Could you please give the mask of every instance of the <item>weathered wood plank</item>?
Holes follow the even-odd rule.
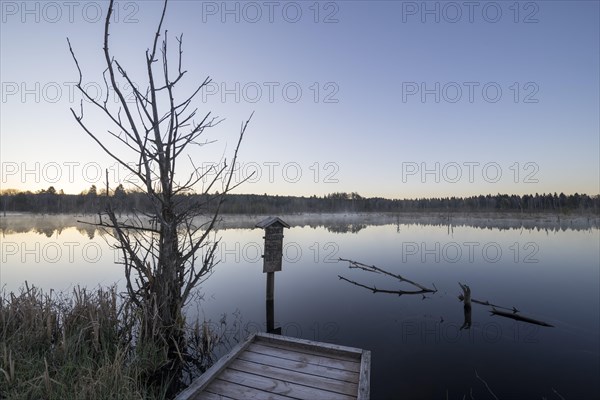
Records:
[[[334,368],[286,359],[258,353],[253,352],[248,349],[240,354],[238,359],[275,367],[297,371],[307,374],[325,377],[342,381],[357,383],[359,380],[359,374],[356,372]]]
[[[300,362],[351,371],[356,372],[360,372],[360,363],[355,361],[348,361],[330,358],[322,355],[315,355],[307,353],[290,351],[292,350],[278,347],[269,346],[253,343],[248,346],[248,350],[258,353]]]
[[[212,393],[205,391],[200,391],[202,392],[198,392],[190,399],[193,400],[236,400],[236,399],[218,394]]]
[[[194,394],[204,389],[213,378],[226,368],[229,363],[248,347],[255,338],[255,334],[252,334],[247,340],[238,344],[227,354],[220,359],[204,373],[202,375],[192,382],[192,384],[178,395],[174,400],[190,400]]]
[[[353,383],[345,382],[328,378],[305,374],[301,372],[273,367],[237,359],[230,364],[228,369],[250,373],[274,379],[302,385],[352,396],[356,396],[358,392],[358,382]]]
[[[343,360],[359,360],[362,354],[362,349],[357,348],[307,340],[298,338],[286,337],[261,332],[256,334],[255,343],[260,343],[267,342],[274,345],[280,345],[297,349],[302,349],[306,352],[315,352],[319,355],[327,354]]]
[[[206,391],[216,394],[229,397],[236,400],[290,400],[290,397],[271,392],[267,390],[261,390],[237,383],[222,379],[214,379],[206,389]]]
[[[370,400],[370,381],[371,359],[371,351],[364,350],[361,358],[360,375],[358,387],[358,400]]]
[[[298,384],[270,378],[265,376],[257,375],[228,368],[221,373],[220,379],[257,389],[298,399],[315,400],[355,400],[357,396],[350,396],[330,391],[315,388]]]
[[[330,359],[359,363],[360,361],[360,356],[356,356],[352,354],[333,354],[326,350],[320,351],[318,349],[299,347],[293,344],[288,344],[271,342],[259,341],[254,341],[254,343],[270,347],[278,348],[283,350],[312,355],[326,357]]]
[[[268,334],[256,333],[236,346],[178,396],[175,400],[213,400],[217,399],[230,400],[263,399],[286,400],[295,399],[326,400],[335,399],[346,400],[355,399],[368,400],[370,393],[370,352],[354,348]]]
[[[321,350],[310,347],[305,347],[294,344],[290,344],[274,342],[269,342],[260,340],[256,341],[255,339],[254,343],[266,346],[279,348],[283,350],[291,351],[301,353],[314,355],[319,356],[325,356],[328,358],[344,361],[355,362],[360,362],[360,356],[348,353],[333,353],[327,350]]]

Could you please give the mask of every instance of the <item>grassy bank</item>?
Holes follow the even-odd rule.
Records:
[[[44,293],[39,289],[25,285],[18,294],[2,292],[0,296],[0,399],[161,399],[165,398],[165,382],[158,381],[153,375],[167,361],[165,355],[143,343],[136,343],[135,334],[139,316],[129,302],[119,297],[114,288],[91,291],[79,288],[68,294]],[[187,332],[189,347],[185,355],[190,362],[189,374],[197,374],[206,368],[212,360],[212,353],[223,337],[209,329],[207,324],[196,323]]]

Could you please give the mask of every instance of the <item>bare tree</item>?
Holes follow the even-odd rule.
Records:
[[[196,167],[190,157],[193,172],[180,182],[176,176],[177,161],[186,156],[191,146],[207,144],[202,133],[221,122],[209,113],[199,116],[192,103],[196,95],[211,81],[208,77],[181,101],[175,101],[175,89],[187,72],[182,69],[182,36],[177,37],[177,52],[175,68],[170,69],[167,34],[163,27],[168,0],[164,1],[162,12],[151,46],[145,53],[146,70],[145,88],[138,87],[123,65],[111,53],[109,28],[115,0],[110,0],[104,26],[104,59],[106,66],[103,76],[107,96],[98,101],[84,90],[82,69],[69,40],[69,48],[79,74],[78,89],[83,97],[110,120],[112,128],[101,134],[85,123],[83,101],[79,111],[70,110],[79,125],[105,152],[136,178],[139,187],[147,196],[151,205],[151,211],[139,211],[124,218],[118,218],[114,208],[108,201],[106,210],[100,213],[96,224],[111,233],[115,239],[125,271],[127,292],[130,298],[142,312],[139,340],[153,343],[163,351],[168,361],[160,369],[161,378],[172,379],[186,359],[185,342],[183,332],[185,321],[182,311],[194,288],[214,267],[218,240],[212,240],[209,236],[214,230],[224,196],[240,183],[232,183],[232,174],[239,147],[251,117],[242,125],[230,169],[226,161],[211,170],[202,170]],[[118,99],[117,105],[109,105],[108,90],[113,89]],[[204,196],[191,196],[202,180]],[[207,212],[208,200],[212,211],[207,220],[198,218]],[[130,87],[133,93],[123,93],[124,86]],[[218,195],[209,196],[216,188]],[[206,182],[209,172],[213,178]]]

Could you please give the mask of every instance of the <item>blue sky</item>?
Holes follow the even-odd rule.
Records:
[[[241,122],[254,112],[240,156],[239,180],[255,170],[254,178],[236,190],[240,193],[308,195],[343,191],[395,198],[462,196],[478,194],[556,192],[600,193],[599,58],[599,1],[465,2],[340,1],[336,2],[213,2],[170,0],[165,23],[174,50],[175,36],[183,32],[183,66],[188,72],[182,94],[209,75],[215,83],[196,100],[200,113],[209,111],[227,119],[207,136],[218,141],[189,153],[196,165],[211,165],[231,155]],[[77,126],[68,107],[79,107],[80,96],[72,89],[78,75],[65,43],[68,36],[81,63],[87,88],[104,91],[101,74],[103,68],[102,37],[106,1],[62,2],[2,1],[0,79],[2,83],[1,136],[2,187],[36,190],[53,185],[75,194],[93,184],[103,185],[99,172],[108,167],[115,183],[128,178]],[[112,50],[137,83],[144,87],[144,56],[160,14],[160,1],[119,1],[111,35]],[[110,125],[84,103],[89,122],[100,135]],[[190,166],[180,162],[182,177]]]

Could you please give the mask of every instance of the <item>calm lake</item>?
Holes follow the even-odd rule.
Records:
[[[559,219],[555,217],[532,219],[450,218],[438,215],[406,217],[379,215],[296,216],[280,216],[293,227],[285,230],[283,268],[275,277],[275,324],[286,335],[372,350],[371,390],[373,399],[433,399],[492,398],[491,391],[500,399],[600,399],[600,232],[597,218]],[[10,216],[0,218],[1,242],[0,286],[7,291],[17,291],[25,281],[48,290],[69,291],[74,285],[125,287],[121,266],[114,263],[118,256],[110,247],[111,238],[76,222],[75,216]],[[188,317],[213,321],[217,326],[224,315],[231,336],[240,340],[249,332],[265,330],[265,276],[262,272],[263,230],[250,228],[263,217],[224,217],[219,253],[221,261],[200,288],[203,300],[187,309]],[[520,315],[554,326],[549,327],[491,314],[492,307],[473,303],[471,329],[461,329],[465,318],[462,304],[457,297],[462,291],[458,282],[469,285],[473,299],[511,309],[516,306]],[[374,293],[368,287],[392,291],[416,289],[390,276],[349,267],[340,257],[376,266],[438,291],[424,295]]]

